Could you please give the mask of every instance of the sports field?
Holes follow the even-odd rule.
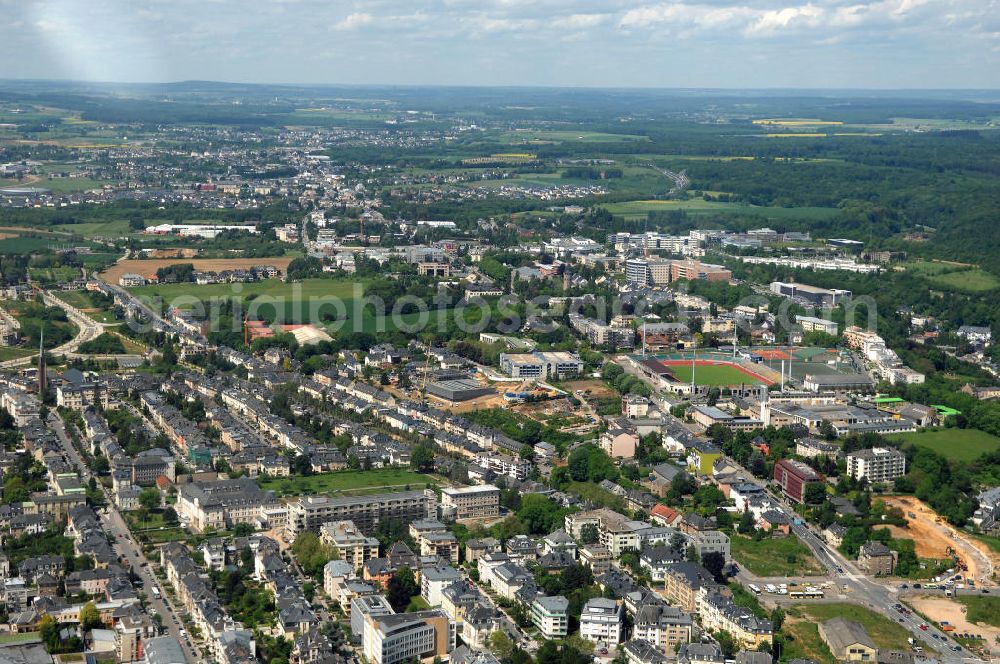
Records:
[[[736,364],[726,363],[719,363],[715,361],[697,360],[693,372],[696,383],[700,385],[721,387],[745,384],[770,384],[770,381],[746,368]],[[685,383],[690,383],[692,379],[692,367],[690,361],[680,360],[663,360],[676,380]]]
[[[976,429],[967,429],[948,428],[898,434],[888,437],[894,440],[905,441],[935,451],[952,460],[959,461],[973,461],[985,453],[1000,449],[1000,438]]]

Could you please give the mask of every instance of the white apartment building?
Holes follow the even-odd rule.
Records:
[[[561,596],[542,596],[535,599],[531,607],[531,621],[547,639],[562,638],[568,635],[568,600]]]
[[[891,482],[905,474],[906,470],[905,456],[898,449],[886,448],[873,448],[853,452],[847,455],[847,472],[849,476],[857,480],[865,479],[870,483],[876,483]]]
[[[612,599],[600,597],[588,600],[582,610],[580,621],[580,636],[589,641],[611,645],[616,645],[622,641],[624,632],[623,607]]]

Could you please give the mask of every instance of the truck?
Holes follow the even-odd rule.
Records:
[[[777,587],[773,584],[765,584],[765,589],[768,593],[772,593],[772,594],[777,592]]]
[[[151,586],[151,591],[154,597],[158,599],[160,598],[160,591],[158,587],[156,586]]]

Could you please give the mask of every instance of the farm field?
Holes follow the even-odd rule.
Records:
[[[100,274],[108,282],[117,284],[121,275],[128,273],[135,273],[144,275],[155,274],[157,269],[183,263],[191,263],[196,269],[203,270],[218,271],[229,269],[249,268],[255,265],[275,265],[283,274],[293,258],[285,257],[250,258],[204,259],[131,259],[118,262]],[[193,284],[178,284],[183,288],[206,288]]]
[[[900,440],[933,450],[952,460],[959,461],[973,461],[984,453],[1000,449],[1000,438],[976,429],[965,429],[947,428],[920,432],[896,434],[888,437],[893,440]]]
[[[908,632],[892,620],[859,605],[847,603],[817,603],[790,606],[786,612],[785,630],[791,638],[787,640],[784,656],[790,658],[807,658],[825,664],[834,664],[835,660],[827,647],[819,635],[818,623],[839,616],[860,622],[879,648],[902,650],[908,649]]]
[[[823,573],[823,569],[807,547],[794,536],[766,538],[758,541],[738,535],[731,538],[731,550],[733,558],[750,570],[755,575],[767,577],[786,576],[806,576]]]
[[[646,136],[639,135],[598,132],[582,130],[578,131],[568,130],[526,130],[506,132],[498,137],[501,142],[511,144],[550,142],[596,142],[594,143],[627,141],[634,142],[645,142],[649,140]]]
[[[690,213],[713,212],[738,213],[776,219],[804,219],[817,220],[828,219],[838,214],[838,210],[834,208],[806,207],[791,208],[754,206],[741,203],[706,201],[700,198],[687,200],[641,200],[607,204],[602,206],[612,214],[628,218],[643,217],[650,212],[660,211],[683,210]]]
[[[274,490],[278,495],[350,493],[370,489],[402,491],[408,486],[413,490],[424,488],[428,483],[437,484],[436,477],[397,468],[383,468],[365,471],[342,471],[304,476],[281,478],[258,478],[258,482],[263,489]]]

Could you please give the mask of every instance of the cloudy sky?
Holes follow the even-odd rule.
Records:
[[[1000,0],[367,0],[361,3],[342,0],[0,0],[1,78],[54,78],[111,81],[151,82],[199,79],[270,83],[318,83],[676,87],[1000,88]]]

